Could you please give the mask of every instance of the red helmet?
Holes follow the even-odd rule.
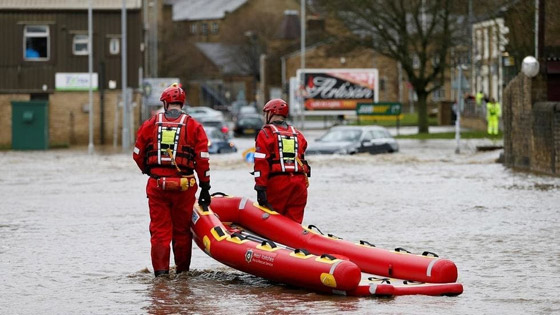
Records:
[[[184,104],[186,96],[186,93],[178,83],[173,83],[172,85],[165,89],[161,95],[160,101],[162,101],[165,105],[169,104],[176,103]]]
[[[280,99],[272,99],[266,103],[263,109],[263,112],[270,112],[275,115],[280,115],[286,117],[288,116],[289,109],[288,105],[284,100]]]

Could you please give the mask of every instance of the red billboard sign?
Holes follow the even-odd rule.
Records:
[[[298,78],[304,79],[303,94],[304,106],[305,110],[356,110],[357,104],[367,102],[378,102],[378,73],[377,69],[305,69],[302,74],[302,70],[298,70]]]

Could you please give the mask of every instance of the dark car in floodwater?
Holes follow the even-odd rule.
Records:
[[[204,129],[207,135],[208,141],[208,152],[212,154],[221,153],[226,153],[237,152],[237,148],[231,140],[229,136],[218,129],[216,127],[204,126]]]
[[[258,114],[244,114],[246,115],[239,116],[234,125],[234,134],[237,136],[250,135],[254,135],[261,129],[264,124],[262,116]]]
[[[372,126],[336,126],[331,128],[323,135],[314,141],[310,142],[306,151],[306,155],[315,154],[353,154],[367,152],[371,154],[384,153],[389,153],[398,152],[399,149],[398,144],[386,128],[374,125]]]

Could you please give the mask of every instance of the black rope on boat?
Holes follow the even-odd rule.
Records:
[[[244,240],[248,238],[246,237],[239,232],[233,232],[231,235],[231,237],[236,237],[241,240]]]
[[[295,249],[294,252],[295,254],[302,253],[306,256],[310,255],[310,254],[307,250],[303,249]]]
[[[390,284],[391,283],[389,278],[383,278],[375,277],[371,276],[373,277],[367,277],[368,281],[380,281],[382,285],[384,283]]]
[[[319,257],[322,258],[326,258],[330,260],[334,260],[338,259],[334,256],[329,254],[323,254]]]
[[[229,196],[227,194],[220,192],[214,192],[216,193],[212,193],[211,196],[211,197],[218,196],[223,196],[221,197]]]
[[[327,234],[328,237],[338,239],[342,239],[342,238],[337,236],[333,234]]]
[[[220,226],[217,226],[213,228],[215,230],[219,237],[221,237],[225,235],[224,231],[222,230]]]
[[[272,248],[276,248],[277,246],[273,241],[267,240],[263,240],[261,244],[261,246],[266,246],[264,245],[269,244],[270,247]]]
[[[324,234],[317,226],[313,225],[308,225],[308,229],[313,230],[311,229],[316,229],[321,235],[325,235]]]
[[[409,254],[411,254],[411,252],[403,248],[399,247],[397,249],[396,247],[394,251],[397,252],[405,252]]]
[[[361,240],[359,241],[360,245],[367,245],[372,247],[376,247],[375,245],[367,241]]]
[[[422,256],[427,256],[432,255],[434,257],[438,257],[440,256],[432,252],[428,251],[424,251],[422,254]]]

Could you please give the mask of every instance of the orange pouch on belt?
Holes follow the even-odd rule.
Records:
[[[186,191],[190,187],[194,186],[196,181],[194,177],[162,177],[157,179],[157,185],[163,190],[182,191]]]

